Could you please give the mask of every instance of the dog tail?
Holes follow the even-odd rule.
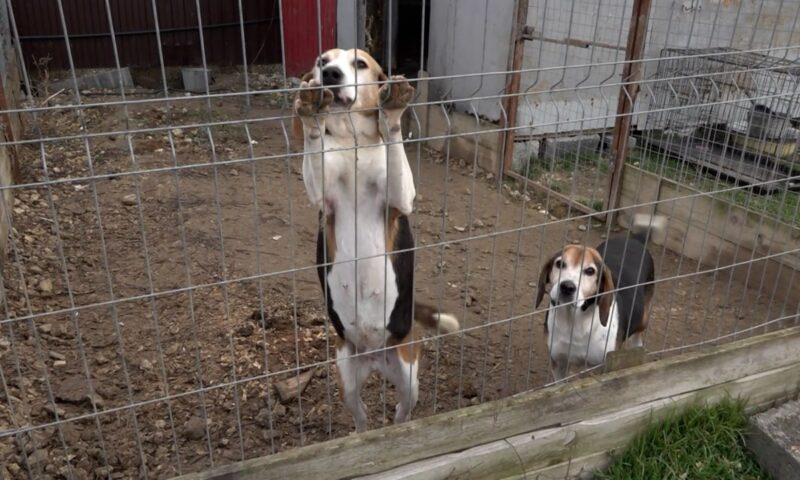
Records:
[[[631,230],[632,234],[638,238],[642,243],[646,243],[648,237],[658,243],[662,243],[666,233],[667,223],[667,216],[656,214],[635,214],[632,221]]]
[[[460,324],[456,316],[448,313],[439,312],[436,308],[430,306],[419,302],[415,302],[414,309],[414,316],[416,321],[428,328],[436,330],[442,333],[452,333],[460,330]]]

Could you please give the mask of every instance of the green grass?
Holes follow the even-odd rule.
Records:
[[[782,191],[769,194],[761,194],[745,188],[729,191],[719,192],[737,186],[733,183],[723,179],[716,179],[703,172],[698,171],[697,167],[664,154],[646,151],[635,147],[628,156],[627,161],[631,164],[637,164],[642,169],[662,176],[704,192],[713,192],[716,197],[759,213],[761,213],[791,225],[800,224],[800,219],[797,215],[800,210],[800,193],[791,191]]]
[[[532,157],[528,173],[529,178],[535,179],[548,172],[583,172],[589,170],[593,172],[598,172],[602,175],[608,174],[609,168],[609,162],[599,153],[586,149],[582,151],[568,152],[560,154],[553,159],[540,160]],[[519,172],[523,174],[526,172]]]
[[[556,192],[571,196],[573,200],[597,211],[602,211],[604,206],[603,200],[594,198],[603,194],[598,186],[605,185],[607,176],[610,169],[608,159],[599,152],[587,149],[577,151],[563,152],[556,156],[545,159],[531,158],[531,162],[527,171],[528,177],[542,183]],[[572,176],[584,180],[583,184],[573,185]]]
[[[769,478],[747,452],[743,442],[743,432],[747,421],[743,402],[728,400],[713,407],[694,406],[675,413],[665,420],[651,426],[634,440],[623,453],[614,459],[612,464],[605,471],[596,473],[595,478],[605,480],[768,480]]]

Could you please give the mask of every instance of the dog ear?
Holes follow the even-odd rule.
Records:
[[[551,257],[549,259],[543,266],[540,272],[539,278],[537,286],[537,293],[535,305],[537,308],[541,302],[547,289],[546,287],[549,282],[549,275],[553,267],[553,265],[556,259],[562,252],[558,252]]]
[[[613,290],[615,288],[611,272],[608,267],[602,263],[598,263],[598,268],[601,273],[599,280],[598,296],[599,298],[598,302],[600,313],[600,322],[603,327],[607,326],[611,308],[614,298]]]

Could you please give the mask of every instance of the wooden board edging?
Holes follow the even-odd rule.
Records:
[[[564,426],[542,429],[479,446],[464,451],[432,458],[376,474],[357,478],[359,480],[432,480],[446,478],[485,478],[506,479],[517,478],[558,479],[573,478],[585,472],[591,472],[607,465],[613,451],[626,445],[653,421],[663,419],[676,409],[699,403],[713,404],[725,398],[743,398],[749,406],[758,407],[796,394],[800,388],[800,358],[796,363],[740,379],[637,405],[630,405],[619,411],[597,416]],[[796,379],[794,383],[785,380]]]
[[[794,327],[692,352],[627,369],[584,378],[566,384],[523,393],[504,399],[440,414],[405,423],[228,465],[181,477],[186,480],[225,479],[274,479],[297,478],[332,479],[350,478],[383,472],[410,463],[471,448],[546,428],[554,428],[619,411],[630,405],[639,405],[685,394],[706,387],[717,386],[799,363],[800,327]]]

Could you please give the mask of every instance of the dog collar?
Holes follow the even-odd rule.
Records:
[[[594,305],[597,301],[597,296],[592,296],[584,302],[582,306],[580,307],[581,311],[585,311],[590,307]]]
[[[581,311],[585,311],[592,306],[597,302],[597,296],[592,296],[583,303],[580,308]],[[557,305],[556,301],[552,299],[550,301],[550,306],[552,307],[556,307]]]

